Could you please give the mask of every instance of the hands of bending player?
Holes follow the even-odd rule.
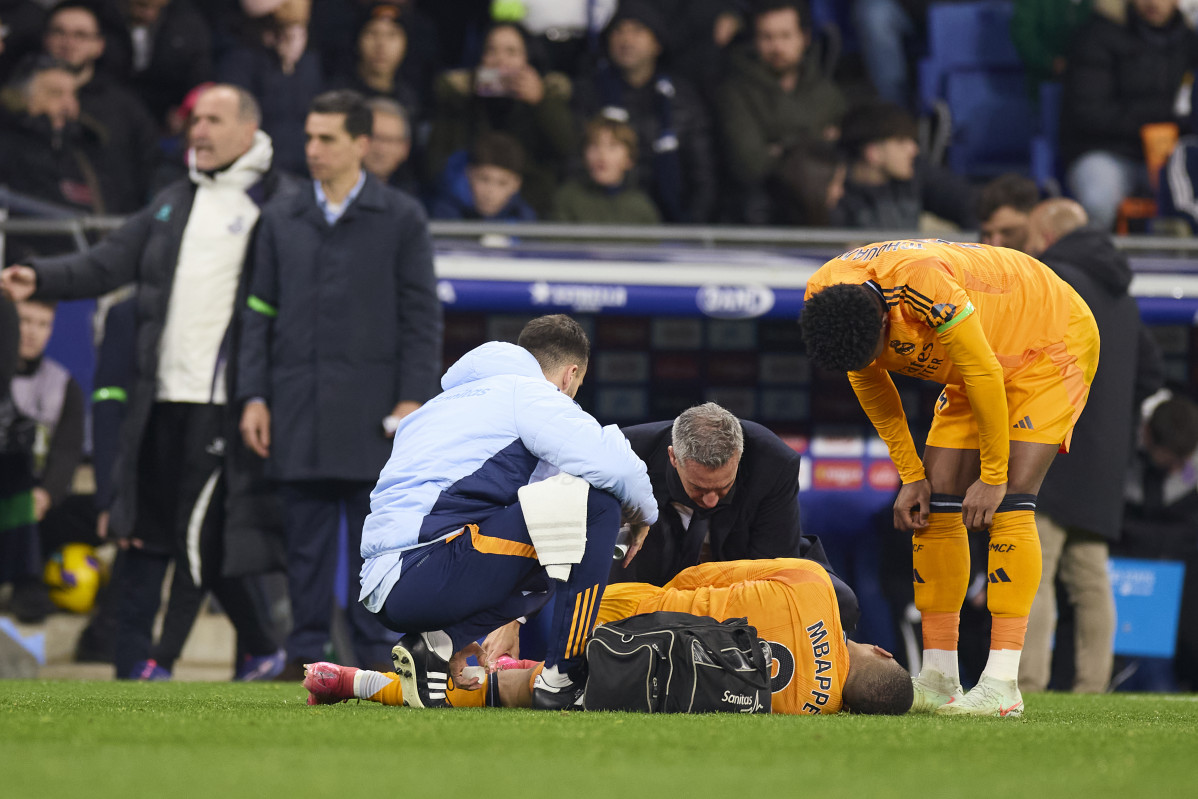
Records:
[[[494,664],[501,656],[506,655],[514,659],[519,660],[519,635],[520,625],[518,621],[513,621],[489,634],[484,640],[481,648],[483,654],[479,656],[479,663],[490,672],[494,672],[495,668]]]
[[[983,530],[989,527],[997,508],[1006,494],[1007,484],[991,485],[983,482],[979,479],[973,483],[966,492],[962,506],[963,521],[968,530]]]
[[[907,531],[922,529],[927,526],[930,503],[931,489],[929,482],[925,479],[905,484],[900,489],[893,507],[893,521],[896,529]]]

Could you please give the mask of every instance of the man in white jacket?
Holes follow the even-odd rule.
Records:
[[[581,697],[583,649],[603,595],[621,520],[635,526],[629,561],[659,513],[645,467],[616,426],[602,427],[572,400],[588,368],[589,343],[581,326],[565,315],[535,318],[523,330],[516,345],[491,341],[464,355],[442,378],[443,393],[403,419],[397,431],[393,451],[374,490],[362,540],[361,602],[389,628],[406,633],[393,651],[396,672],[401,676],[405,704],[418,707],[444,707],[450,673],[463,688],[462,667],[474,641],[496,628],[539,610],[552,595],[556,599],[546,666],[534,685],[534,707],[570,707]],[[531,508],[521,488],[559,474],[573,476],[557,478],[543,507]],[[576,514],[578,546],[573,556],[552,556],[540,531],[550,528],[555,551],[570,550],[570,506]],[[526,517],[534,518],[532,538]]]

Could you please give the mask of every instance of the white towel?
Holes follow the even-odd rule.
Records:
[[[520,488],[518,494],[524,518],[539,561],[553,579],[564,581],[569,578],[572,565],[580,562],[584,553],[586,541],[587,506],[589,485],[585,480],[565,473],[558,473],[552,477]]]

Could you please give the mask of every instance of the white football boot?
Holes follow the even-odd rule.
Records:
[[[1023,700],[1016,680],[1002,681],[983,674],[977,685],[966,694],[964,698],[941,706],[934,711],[938,715],[977,716],[987,716],[1007,718],[1017,718],[1023,715]]]
[[[948,675],[936,669],[924,668],[918,676],[912,680],[914,692],[914,700],[909,713],[930,713],[947,704],[953,704],[962,700],[965,694],[958,677]]]

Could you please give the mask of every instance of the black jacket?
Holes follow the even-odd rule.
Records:
[[[1102,150],[1137,160],[1144,159],[1139,129],[1149,123],[1180,121],[1173,110],[1185,74],[1194,68],[1198,54],[1198,34],[1189,28],[1179,11],[1163,29],[1152,29],[1137,16],[1133,7],[1128,3],[1127,22],[1120,24],[1098,13],[1076,33],[1065,74],[1061,116],[1060,149],[1065,162],[1069,163],[1087,151]]]
[[[107,211],[112,214],[131,213],[141,208],[150,197],[151,184],[160,159],[157,127],[139,98],[105,73],[98,73],[78,92],[81,111],[96,122],[104,130],[105,138],[102,161],[97,164],[106,187]]]
[[[67,299],[96,296],[134,281],[138,285],[135,376],[122,429],[121,451],[115,468],[117,484],[110,524],[116,535],[126,536],[132,533],[137,510],[138,461],[146,428],[156,396],[159,348],[183,235],[197,188],[188,178],[172,184],[122,226],[86,253],[34,261],[40,297]],[[261,478],[261,462],[244,448],[237,427],[240,409],[230,400],[226,424],[228,496],[226,504],[226,575],[263,570],[254,557],[273,548],[261,542],[275,529],[277,511]],[[273,206],[286,203],[299,190],[296,180],[272,169],[249,194],[259,201],[265,215]],[[235,307],[243,307],[253,270],[253,238],[242,270]],[[231,344],[226,349],[235,357],[227,366],[229,398],[235,397],[236,347]],[[235,313],[228,336],[236,341],[238,317]]]
[[[0,112],[0,184],[17,194],[56,205],[68,216],[70,212],[100,214],[108,212],[109,186],[102,168],[102,137],[99,130],[86,118],[70,123],[60,132],[53,132],[48,118]],[[50,236],[40,235],[8,235],[4,254],[7,264],[26,263],[35,256],[70,252],[77,249],[74,239],[66,234]]]
[[[99,128],[88,119],[70,123],[60,132],[53,131],[49,120],[46,116],[32,117],[25,114],[0,111],[0,184],[15,192],[81,212],[102,214],[108,211],[107,197],[97,165],[100,160],[104,138]]]
[[[798,496],[800,456],[763,425],[743,420],[744,449],[733,489],[710,511],[699,510],[683,489],[677,471],[670,465],[668,449],[672,442],[672,420],[638,425],[622,429],[635,452],[646,464],[659,510],[659,520],[652,527],[642,549],[627,569],[617,563],[611,571],[610,582],[643,582],[662,586],[684,569],[700,562],[701,537],[694,534],[694,527],[684,528],[674,502],[693,508],[696,514],[709,516],[710,561],[801,557],[817,561],[832,572],[819,538],[801,535]],[[833,575],[845,631],[854,630],[860,613],[855,596],[849,588]]]
[[[332,227],[327,224],[310,182],[287,203],[265,210],[260,220],[252,292],[255,302],[242,308],[245,335],[241,346],[239,399],[266,398],[271,412],[271,450],[267,471],[278,480],[330,479],[375,481],[391,450],[391,441],[383,435],[382,421],[400,400],[423,402],[439,392],[442,318],[433,269],[433,249],[424,212],[416,200],[368,176],[361,192]]]
[[[880,186],[868,186],[846,181],[844,196],[832,215],[832,226],[860,229],[876,229],[909,231],[918,230],[921,213],[926,211],[956,224],[964,230],[977,228],[975,191],[966,180],[944,168],[931,164],[922,158],[916,158],[914,177],[910,180],[889,182]]]
[[[1056,458],[1039,491],[1038,510],[1066,528],[1078,528],[1115,541],[1119,536],[1123,511],[1123,485],[1131,457],[1140,401],[1161,386],[1160,358],[1139,354],[1143,341],[1151,342],[1140,318],[1137,303],[1127,292],[1133,275],[1125,256],[1115,248],[1108,234],[1084,227],[1065,236],[1042,253],[1040,259],[1078,292],[1095,316],[1101,338],[1100,363],[1084,410],[1075,427],[1070,452]]]
[[[132,35],[126,24],[118,29],[107,32],[105,53],[100,63],[123,80],[128,80],[136,93],[145,103],[156,123],[162,125],[168,110],[180,104],[187,93],[200,84],[213,79],[212,36],[205,17],[198,12],[191,0],[171,0],[161,11],[157,22],[150,31],[152,42],[150,60],[147,68],[139,72],[134,69]]]

